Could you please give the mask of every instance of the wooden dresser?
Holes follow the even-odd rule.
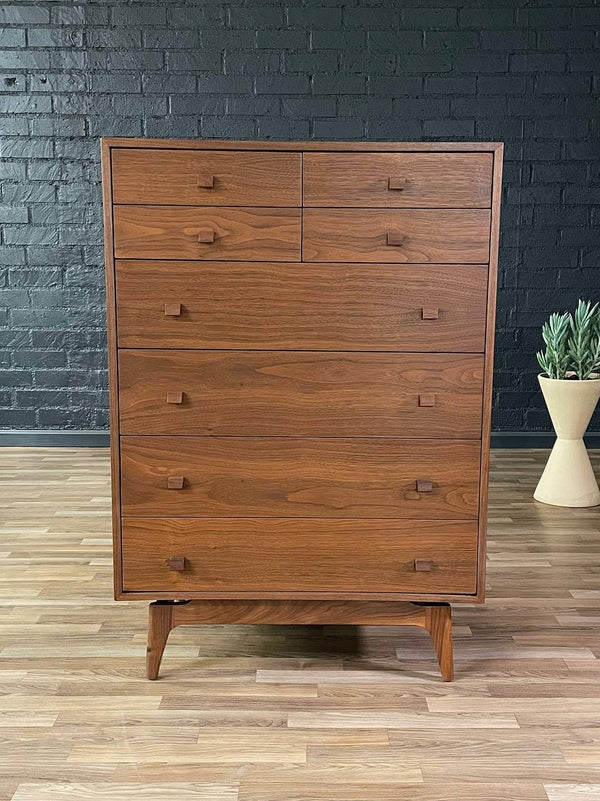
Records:
[[[297,143],[104,139],[103,146],[113,485],[115,598],[150,600],[147,675],[156,679],[169,630],[184,623],[418,625],[430,631],[445,680],[453,678],[450,602],[484,600],[485,536],[502,144]]]

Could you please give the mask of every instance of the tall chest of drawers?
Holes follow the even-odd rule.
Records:
[[[112,453],[115,598],[150,600],[147,676],[156,679],[169,630],[184,623],[209,623],[418,625],[430,631],[444,679],[453,678],[450,603],[484,601],[485,535],[502,144],[294,143],[104,139],[103,150]]]

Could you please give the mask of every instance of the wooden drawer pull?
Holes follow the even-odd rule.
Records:
[[[420,407],[434,407],[436,402],[436,398],[435,394],[430,393],[428,394],[420,394],[418,398],[418,402]]]
[[[210,174],[200,174],[197,178],[197,186],[200,188],[204,188],[209,189],[214,188],[214,175]]]
[[[405,235],[399,233],[389,232],[387,234],[387,246],[401,246],[406,244],[407,238]]]
[[[388,180],[388,190],[395,190],[400,191],[404,189],[406,185],[406,179],[402,177],[395,178],[391,177]]]
[[[181,316],[181,312],[182,308],[180,303],[166,303],[164,306],[164,312],[165,316],[171,316],[176,317]]]
[[[168,559],[168,566],[171,571],[183,572],[185,568],[185,556],[173,556]]]
[[[198,233],[197,237],[197,241],[200,243],[210,244],[215,242],[215,234],[214,230],[203,231]]]
[[[171,391],[166,393],[166,402],[169,404],[181,404],[183,401],[183,391]]]
[[[428,479],[417,479],[416,484],[416,490],[421,493],[432,492],[433,488],[432,480]]]
[[[439,307],[422,307],[421,314],[422,319],[426,320],[433,319],[439,319]]]
[[[432,564],[431,560],[415,559],[414,562],[414,570],[418,572],[429,572],[432,568]]]
[[[184,486],[184,480],[185,482],[184,476],[169,476],[167,479],[167,488],[171,490],[181,490]]]

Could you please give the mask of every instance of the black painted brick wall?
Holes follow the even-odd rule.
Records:
[[[506,143],[494,425],[505,430],[544,429],[550,427],[535,381],[539,326],[550,311],[574,304],[578,296],[599,296],[599,132],[600,4],[591,0],[526,4],[508,0],[460,2],[298,2],[107,2],[63,3],[59,2],[9,2],[0,7],[0,258],[1,426],[5,428],[94,428],[107,426],[99,139],[100,135],[279,139],[500,140]]]

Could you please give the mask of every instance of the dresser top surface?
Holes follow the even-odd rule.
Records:
[[[102,141],[103,148],[112,148],[191,149],[281,151],[301,152],[306,151],[387,152],[496,152],[501,154],[504,146],[498,142],[378,142],[356,141],[349,142],[307,141],[257,141],[206,139],[168,139],[104,137]]]

